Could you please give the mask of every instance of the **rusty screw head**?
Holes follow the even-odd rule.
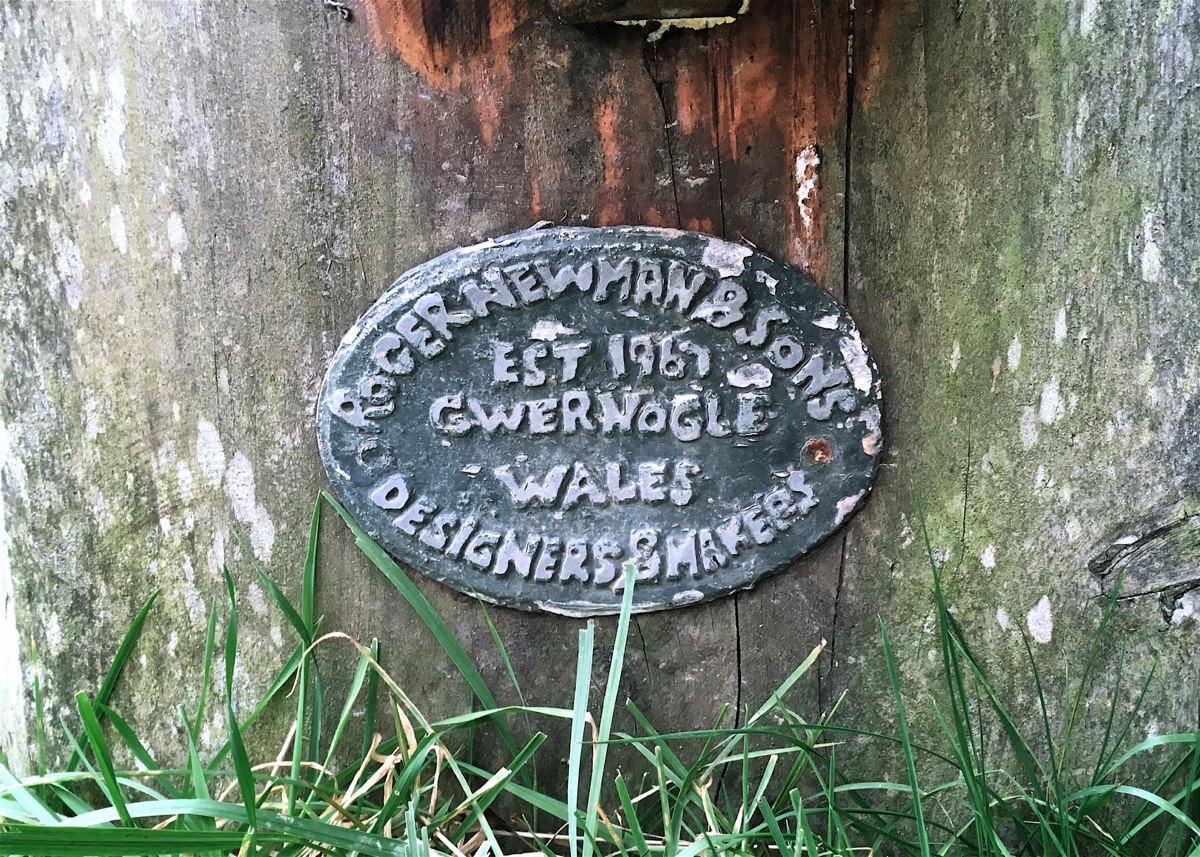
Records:
[[[806,460],[812,463],[821,464],[828,462],[832,457],[832,447],[828,440],[821,438],[813,438],[806,443],[803,449],[803,453]]]

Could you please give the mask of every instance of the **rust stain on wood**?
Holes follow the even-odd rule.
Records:
[[[816,281],[836,292],[841,284],[828,283],[829,269],[827,218],[830,204],[840,205],[834,189],[823,180],[828,170],[822,150],[839,143],[846,113],[847,48],[848,26],[844,8],[799,3],[780,8],[756,8],[736,25],[716,32],[712,50],[718,96],[717,108],[724,181],[730,187],[743,187],[751,183],[769,186],[777,198],[783,226],[777,234],[766,234],[770,250],[811,273]],[[736,213],[727,227],[738,228]]]
[[[507,60],[518,28],[540,10],[541,4],[516,0],[478,0],[474,2],[445,2],[441,0],[361,0],[369,27],[377,45],[394,52],[427,82],[441,89],[458,90],[467,77],[480,77],[481,72],[493,76],[500,84],[509,77]]]

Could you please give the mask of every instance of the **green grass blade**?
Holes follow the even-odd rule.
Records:
[[[217,612],[215,608],[209,610],[208,622],[206,632],[203,677],[197,709],[194,721],[196,730],[200,728],[203,721],[204,711],[206,705],[208,690],[210,685],[212,666],[215,654],[215,639]],[[199,741],[199,734],[194,734],[192,740]]]
[[[122,822],[127,827],[132,827],[132,821],[117,781],[110,751],[104,738],[95,712],[85,693],[81,691],[74,696],[84,725],[84,731],[90,741],[100,773],[106,786],[106,794],[117,811]]]
[[[161,590],[155,590],[135,617],[124,637],[95,697],[94,703],[107,704],[118,679],[128,660],[149,612],[158,597]],[[78,754],[73,754],[67,766],[68,771],[76,770],[80,760]],[[82,749],[86,750],[88,738],[84,733],[78,737]]]
[[[786,854],[789,848],[787,840],[776,816],[768,802],[761,800],[758,807],[759,811],[763,816],[766,825],[769,831],[771,839],[781,855]]]
[[[179,713],[188,736],[188,767],[191,785],[191,792],[184,796],[193,796],[199,799],[206,800],[210,799],[210,793],[208,788],[206,772],[201,762],[193,735],[197,732],[188,722],[185,709],[180,704]]]
[[[109,707],[102,704],[96,706],[97,710],[111,723],[123,741],[135,758],[139,761],[150,771],[158,771],[161,767],[144,745],[128,723]],[[172,798],[176,798],[181,796],[178,791],[166,776],[161,773],[155,773],[154,778]]]
[[[625,585],[608,678],[606,685],[598,732],[598,743],[594,750],[586,813],[585,830],[592,838],[597,835],[598,806],[604,775],[609,740],[622,671],[632,612],[633,598],[637,568],[631,563],[626,563],[624,577]],[[585,839],[581,851],[582,857],[590,857],[591,843]]]
[[[898,673],[885,626],[880,621],[883,648],[892,691],[896,704],[896,715],[911,791],[916,828],[918,835],[920,854],[924,857],[931,857],[929,841],[921,801],[921,792],[918,784],[912,746],[909,736],[904,708],[900,692]]]
[[[353,708],[364,683],[370,662],[369,657],[365,655],[360,657],[352,683],[332,738],[323,767],[324,770],[328,770],[342,735],[352,713]],[[318,775],[316,784],[320,783],[322,775]]]
[[[567,802],[570,812],[567,820],[569,851],[571,857],[576,857],[579,847],[578,832],[579,794],[582,750],[591,679],[595,624],[590,620],[586,627],[578,632],[578,649],[575,690],[569,744],[567,792]]]
[[[14,799],[22,809],[32,817],[36,818],[46,825],[56,824],[59,820],[57,816],[38,796],[27,789],[4,765],[0,764],[0,784]]]
[[[778,706],[783,698],[799,680],[813,665],[825,647],[825,642],[823,641],[814,648],[806,658],[772,694],[747,722],[747,725],[754,725]]]
[[[237,631],[238,627],[236,599],[232,577],[227,567],[223,571],[230,604],[230,613],[226,631],[225,652],[225,692],[226,714],[230,737],[231,754],[242,799],[248,817],[252,852],[256,825],[256,795],[253,774],[233,707],[233,681],[236,658]]]
[[[232,532],[239,546],[251,565],[260,582],[267,591],[272,600],[299,635],[306,646],[312,643],[311,627],[309,623],[304,622],[294,607],[275,583],[266,573],[254,555],[249,545],[245,543],[237,529],[233,527]]]
[[[455,845],[461,843],[499,794],[505,790],[507,783],[523,769],[546,738],[545,733],[538,732],[507,767],[507,774],[495,780],[485,791],[474,793],[470,799],[472,805],[465,819],[450,838]]]
[[[302,841],[313,846],[325,846],[330,851],[357,852],[370,857],[394,857],[403,853],[404,843],[365,832],[316,820],[290,817],[268,809],[259,809],[256,816],[259,829],[263,829]],[[187,815],[227,820],[242,824],[250,823],[247,808],[241,804],[214,801],[186,800],[166,800],[137,802],[129,805],[130,814],[135,818]],[[54,829],[92,828],[89,832],[96,835],[95,825],[110,822],[118,818],[114,809],[95,810]],[[440,852],[430,852],[441,857]]]
[[[643,857],[648,857],[650,850],[641,826],[636,809],[632,802],[623,777],[619,773],[615,779],[615,785],[624,815],[637,853]]]
[[[30,639],[32,662],[35,708],[35,727],[37,747],[38,770],[39,776],[46,776],[45,751],[44,709],[41,691],[40,666],[36,642],[31,635]]]
[[[93,828],[47,827],[31,825],[12,825],[0,838],[0,855],[25,855],[29,857],[124,857],[131,854],[187,854],[201,852],[228,852],[237,850],[242,846],[243,835],[233,832],[206,832],[179,830],[159,830],[138,828],[99,830]]]
[[[378,700],[379,677],[375,670],[370,670],[367,679],[367,687],[364,717],[362,750],[360,756],[364,757],[370,752],[375,729]],[[380,663],[380,646],[377,638],[373,638],[370,647],[370,658],[376,663]]]
[[[791,795],[797,823],[797,832],[795,840],[795,857],[800,857],[802,843],[807,857],[813,857],[822,853],[817,843],[814,832],[811,827],[798,790],[792,790]]]
[[[254,723],[275,697],[282,688],[290,684],[306,648],[302,645],[298,645],[266,691],[249,716],[240,725],[243,732]],[[214,755],[209,765],[214,767],[220,764],[231,749],[231,742],[227,740]]]

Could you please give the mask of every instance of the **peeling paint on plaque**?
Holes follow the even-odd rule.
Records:
[[[364,529],[402,562],[447,585],[498,604],[575,616],[617,612],[627,563],[637,568],[636,610],[641,612],[691,604],[746,588],[817,546],[863,503],[882,453],[879,374],[847,312],[805,275],[741,245],[693,232],[632,227],[534,229],[451,252],[405,273],[347,333],[331,364],[319,402],[319,446],[334,490]]]

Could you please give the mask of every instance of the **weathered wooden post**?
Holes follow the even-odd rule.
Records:
[[[237,693],[251,700],[293,644],[232,539],[235,530],[288,593],[295,595],[312,499],[326,483],[315,432],[321,382],[343,334],[403,271],[451,249],[548,221],[566,226],[642,225],[704,231],[797,266],[852,314],[883,378],[885,450],[877,486],[862,512],[819,549],[747,592],[637,619],[627,690],[655,720],[681,728],[711,724],[723,705],[756,706],[822,637],[828,651],[795,705],[816,712],[849,690],[845,711],[870,723],[886,719],[876,617],[886,620],[914,690],[931,682],[930,581],[920,510],[957,616],[997,667],[1020,665],[1023,629],[1052,681],[1091,644],[1103,592],[1124,571],[1126,672],[1143,676],[1156,658],[1179,679],[1154,693],[1143,730],[1190,727],[1197,691],[1195,522],[1200,238],[1194,225],[1200,164],[1200,11],[1193,0],[1144,8],[1065,2],[1018,10],[982,3],[787,3],[756,0],[711,30],[566,23],[539,2],[145,3],[6,4],[0,21],[0,276],[4,395],[0,400],[0,738],[10,761],[29,769],[33,640],[52,723],[79,688],[93,687],[131,616],[155,588],[163,592],[115,704],[170,751],[176,704],[198,694],[204,616],[221,594],[220,565],[233,567],[248,604]],[[334,526],[323,542],[317,603],[327,628],[384,640],[385,664],[416,699],[465,709],[470,695],[397,596]],[[496,608],[492,613],[530,699],[563,703],[577,619]],[[478,604],[421,577],[418,584],[500,686],[503,669]]]

